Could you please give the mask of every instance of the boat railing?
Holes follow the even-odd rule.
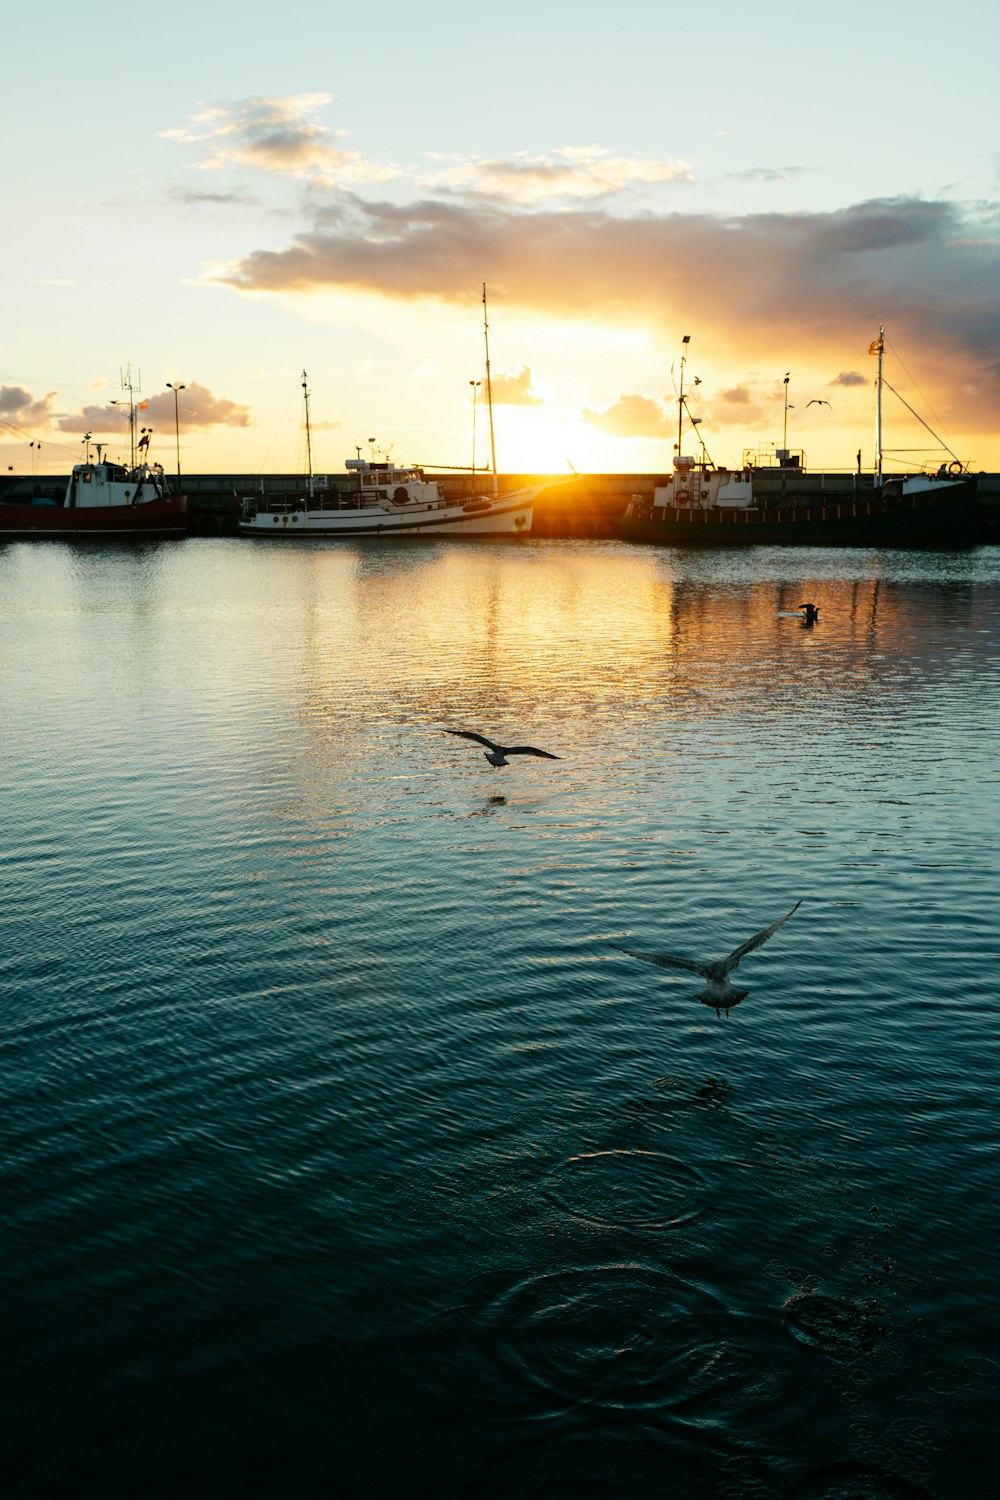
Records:
[[[805,451],[788,449],[770,444],[753,448],[744,449],[742,457],[742,468],[776,470],[788,473],[802,473],[807,470]]]
[[[241,518],[248,522],[258,515],[288,515],[313,511],[350,511],[371,510],[380,505],[398,513],[435,511],[445,509],[454,503],[442,496],[429,499],[417,499],[397,502],[388,491],[382,489],[378,491],[363,490],[343,492],[329,491],[321,497],[297,496],[266,497],[262,496],[247,496],[241,500]]]

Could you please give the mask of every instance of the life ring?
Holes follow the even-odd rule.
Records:
[[[403,486],[398,486],[394,491],[393,498],[394,502],[398,504],[407,503],[410,498],[409,491]]]
[[[950,474],[957,475],[963,473],[964,467],[961,461],[957,460],[953,460],[948,467],[948,471]]]

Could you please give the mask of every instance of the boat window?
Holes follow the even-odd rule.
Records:
[[[90,483],[92,478],[91,470],[84,470],[81,475],[82,482],[86,483]]]

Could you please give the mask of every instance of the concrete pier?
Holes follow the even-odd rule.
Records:
[[[499,478],[501,493],[537,482],[552,486],[535,501],[532,536],[559,538],[614,538],[620,518],[633,494],[650,495],[663,473],[585,474],[567,479],[567,475],[502,474]],[[304,475],[184,475],[180,486],[189,498],[190,531],[198,535],[235,534],[242,496],[305,496],[306,483]],[[763,503],[797,504],[821,498],[854,498],[872,492],[873,476],[848,472],[803,473],[760,468],[754,471],[754,494]],[[1000,542],[1000,474],[981,473],[969,477],[976,489],[974,540],[981,542]],[[65,493],[68,476],[7,476],[0,477],[0,499],[27,500],[33,496],[60,499]],[[490,480],[488,475],[428,471],[449,497],[481,493]],[[347,476],[329,476],[328,486],[347,489]]]

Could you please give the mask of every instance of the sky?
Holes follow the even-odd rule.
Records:
[[[721,0],[701,10],[669,3],[511,0],[504,7],[317,4],[176,4],[147,11],[53,1],[4,21],[0,365],[0,472],[63,474],[84,456],[86,433],[123,455],[128,381],[143,400],[151,457],[186,474],[304,472],[303,371],[310,391],[314,471],[334,473],[358,453],[433,466],[488,466],[482,293],[487,288],[497,467],[503,472],[664,472],[677,437],[679,360],[697,425],[682,446],[728,466],[784,446],[802,451],[811,470],[874,465],[875,362],[868,349],[885,325],[884,465],[890,471],[959,458],[974,470],[1000,471],[1000,98],[995,83],[1000,7],[976,0],[799,7]]]

